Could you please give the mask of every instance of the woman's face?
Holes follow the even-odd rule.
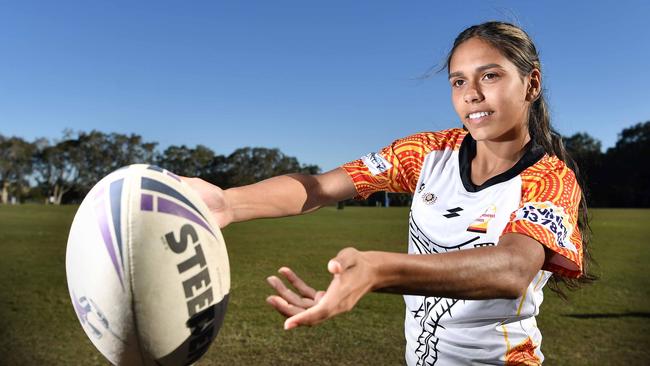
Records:
[[[460,44],[453,53],[449,66],[449,79],[452,90],[452,101],[455,109],[460,118],[474,139],[478,141],[507,141],[521,138],[522,134],[527,134],[528,107],[539,91],[540,71],[535,70],[525,77],[521,77],[516,66],[487,42],[475,37]]]

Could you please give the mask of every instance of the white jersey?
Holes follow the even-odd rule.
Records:
[[[433,133],[421,133],[398,140],[378,153],[372,153],[343,166],[353,180],[360,197],[364,198],[376,191],[409,192],[414,194],[409,220],[409,255],[434,254],[497,245],[500,237],[507,233],[520,233],[534,238],[551,251],[541,271],[536,275],[523,296],[517,299],[465,300],[437,297],[405,295],[405,318],[406,360],[409,365],[474,365],[478,364],[525,365],[539,365],[544,360],[540,349],[542,336],[534,321],[543,298],[542,289],[553,272],[572,277],[580,276],[582,256],[580,233],[577,228],[577,212],[581,194],[573,173],[558,159],[544,154],[540,147],[531,145],[520,161],[510,170],[490,179],[479,187],[471,183],[471,162],[476,153],[476,143],[467,132],[460,128]]]

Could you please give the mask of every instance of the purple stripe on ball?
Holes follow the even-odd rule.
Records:
[[[141,199],[141,210],[144,211],[152,211],[153,209],[153,196],[149,194],[142,194]]]
[[[107,250],[111,258],[114,268],[117,273],[123,290],[124,290],[124,286],[121,272],[119,268],[112,238],[105,210],[106,210],[105,201],[103,199],[95,204],[95,212],[100,231]]]
[[[201,213],[195,205],[190,201],[182,194],[178,191],[167,185],[159,181],[150,178],[142,177],[141,184],[141,189],[148,190],[164,194],[172,197],[182,202],[186,205],[193,209],[197,214],[207,221],[207,220]]]
[[[123,178],[110,183],[109,193],[113,227],[119,251],[121,263],[121,267],[124,268],[124,265],[122,249],[121,217],[121,205],[122,191],[124,180]]]
[[[203,227],[211,233],[213,237],[217,238],[216,237],[209,225],[196,215],[189,210],[178,204],[172,201],[166,199],[162,197],[158,197],[158,212],[166,213],[185,218]]]

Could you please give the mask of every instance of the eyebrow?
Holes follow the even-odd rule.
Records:
[[[484,71],[488,69],[495,68],[504,69],[501,65],[494,63],[490,64],[488,64],[477,67],[475,71],[480,72]],[[461,76],[465,75],[461,72],[459,71],[457,72],[453,72],[448,75],[448,79],[455,77]]]

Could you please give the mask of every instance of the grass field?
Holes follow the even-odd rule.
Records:
[[[223,231],[228,245],[232,271],[231,299],[225,323],[217,339],[199,365],[303,365],[403,365],[403,304],[400,296],[381,294],[367,295],[353,311],[317,327],[283,332],[281,318],[263,301],[270,292],[264,279],[283,265],[289,265],[318,287],[324,287],[330,279],[325,269],[327,261],[341,248],[352,245],[360,249],[376,249],[402,252],[406,250],[408,209],[399,208],[382,209],[349,207],[341,211],[327,208],[309,216],[236,224]],[[548,291],[538,321],[544,337],[542,348],[548,365],[650,365],[650,278],[646,273],[650,258],[650,210],[592,210],[594,235],[592,246],[601,279],[598,283],[571,295],[567,304]],[[27,206],[0,206],[0,357],[1,365],[104,365],[108,364],[85,336],[71,306],[66,284],[64,263],[67,232],[76,207]]]

